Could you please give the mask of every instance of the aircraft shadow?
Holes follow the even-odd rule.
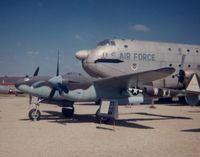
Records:
[[[180,130],[183,132],[200,132],[200,128],[195,128],[193,129]]]
[[[69,118],[69,119],[64,116],[63,116],[61,112],[53,111],[49,111],[45,110],[44,113],[48,113],[44,115],[42,113],[40,120],[45,120],[52,123],[59,123],[65,125],[68,123],[93,123],[97,122],[97,121],[94,114],[76,114],[71,118]],[[131,114],[136,114],[148,116],[153,116],[157,118],[135,118],[121,119],[117,119],[115,123],[116,126],[123,127],[131,128],[144,129],[153,129],[155,128],[148,126],[135,123],[138,121],[153,121],[160,120],[179,119],[184,119],[188,120],[193,118],[187,117],[174,116],[162,115],[154,114],[142,112],[137,112],[135,113],[128,113]],[[112,124],[114,123],[110,122],[106,125],[114,125]],[[23,120],[29,120],[28,118],[26,119],[20,119]]]
[[[187,111],[190,113],[200,113],[200,111]]]
[[[68,123],[97,123],[97,122],[96,118],[94,114],[75,114],[72,118],[68,119],[67,118],[63,116],[61,112],[49,111],[42,111],[49,114],[47,115],[41,115],[41,120],[47,120],[48,122],[55,123],[59,123],[65,125]],[[143,125],[134,123],[132,123],[138,119],[119,119],[115,121],[115,126],[124,127],[132,128],[143,129],[155,129],[152,127]],[[109,125],[113,125],[112,121],[106,124]],[[130,122],[131,121],[133,122]]]
[[[137,112],[133,114],[145,115],[146,116],[150,116],[159,117],[167,119],[180,119],[189,120],[193,119],[189,117],[175,116],[162,115],[149,113],[143,112]]]

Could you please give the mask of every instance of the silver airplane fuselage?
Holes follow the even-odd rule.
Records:
[[[88,50],[82,50],[77,52],[76,55],[77,58],[82,61],[82,65],[85,71],[90,75],[94,77],[103,77],[101,78],[123,75],[125,74],[136,73],[166,67],[172,67],[176,69],[174,75],[168,77],[161,80],[154,81],[152,85],[156,87],[169,88],[182,88],[183,84],[178,84],[178,79],[176,75],[182,65],[186,76],[189,76],[193,73],[200,74],[200,46],[196,45],[181,44],[169,43],[155,42],[132,40],[115,39],[113,40],[106,40],[99,43],[94,49]],[[183,61],[183,55],[184,57],[184,64]]]

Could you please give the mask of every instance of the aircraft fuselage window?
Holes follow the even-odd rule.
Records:
[[[128,45],[124,45],[125,48],[128,48]]]

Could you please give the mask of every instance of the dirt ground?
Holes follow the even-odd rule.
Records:
[[[76,104],[75,107],[76,110],[73,119],[65,119],[60,112],[61,108],[57,106],[45,104],[41,104],[40,108],[42,115],[41,120],[36,122],[30,121],[27,116],[28,112],[31,108],[28,104],[28,97],[0,96],[0,157],[79,157],[165,157],[200,157],[200,107],[195,107],[175,105],[155,105],[155,108],[151,108],[147,105],[137,105],[130,108],[123,106],[119,106],[119,118],[116,122],[116,127],[114,132],[112,124],[105,125],[104,123],[99,129],[99,124],[95,123],[95,118],[94,114],[99,107],[91,104]]]

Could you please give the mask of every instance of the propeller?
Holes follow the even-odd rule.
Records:
[[[59,51],[58,49],[57,63],[56,76],[52,78],[48,81],[53,86],[48,98],[50,100],[52,99],[55,94],[56,91],[58,91],[60,95],[61,95],[64,90],[65,93],[69,93],[67,92],[69,91],[67,87],[62,84],[62,80],[63,80],[61,75],[59,75]]]
[[[182,86],[185,80],[186,76],[184,69],[185,58],[186,56],[187,55],[183,54],[181,60],[181,64],[179,66],[180,68],[178,74],[174,75],[174,76],[178,77],[178,80],[177,86],[178,88],[179,84],[182,84]]]
[[[57,62],[57,67],[56,76],[59,76],[59,51],[58,49]]]
[[[180,68],[178,76],[178,82],[183,83],[185,78],[185,71],[183,70],[184,66],[185,59],[186,55],[184,54],[183,53],[181,61]]]
[[[68,91],[69,91],[67,86],[65,85],[63,85],[63,78],[59,73],[59,51],[58,49],[57,60],[57,65],[56,72],[56,76],[53,77],[48,80],[45,81],[45,80],[38,81],[34,84],[32,86],[33,88],[37,88],[43,86],[47,86],[51,88],[50,94],[48,95],[48,99],[51,100],[54,96],[57,90],[61,96],[62,92],[68,93]],[[37,76],[39,71],[39,66],[35,71],[33,76]],[[30,104],[32,100],[32,97],[30,94],[29,100]]]
[[[33,75],[33,77],[34,77],[38,76],[39,70],[39,66],[38,66],[35,71]],[[29,95],[29,104],[32,104],[32,95]]]
[[[38,75],[39,71],[39,66],[38,66],[35,71],[33,75],[34,77]]]

